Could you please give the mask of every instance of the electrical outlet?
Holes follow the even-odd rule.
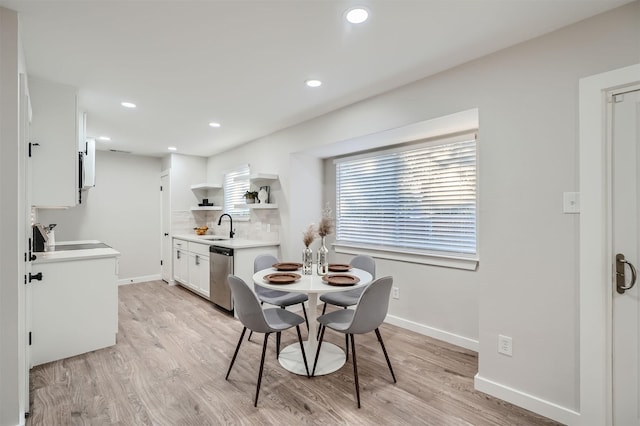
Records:
[[[508,356],[512,356],[512,338],[508,336],[500,335],[498,337],[498,353],[500,353]]]
[[[399,288],[397,287],[393,287],[392,290],[392,295],[393,299],[399,299]]]

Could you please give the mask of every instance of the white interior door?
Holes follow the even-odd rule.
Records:
[[[161,233],[161,256],[162,262],[161,273],[161,277],[166,283],[171,281],[172,248],[171,245],[171,240],[170,193],[170,177],[169,172],[166,172],[161,175]]]
[[[640,367],[640,294],[638,285],[633,286],[636,275],[635,268],[640,265],[640,167],[640,89],[635,87],[635,91],[613,94],[610,118],[612,161],[612,225],[614,265],[613,290],[613,329],[612,333],[613,353],[612,373],[613,419],[615,425],[640,425]]]
[[[28,156],[29,130],[30,122],[29,117],[30,105],[26,74],[20,73],[20,134],[22,179],[19,188],[22,197],[21,204],[21,212],[23,217],[22,228],[24,232],[23,245],[28,257],[24,267],[24,275],[28,276],[32,273],[31,262],[31,238],[32,234],[31,227],[31,172]],[[21,382],[21,409],[25,412],[29,412],[29,389],[30,349],[28,338],[28,333],[31,329],[31,308],[30,287],[22,285],[20,289],[19,303],[21,320],[19,326],[20,344],[25,348],[20,353],[20,362],[23,367],[20,372]]]

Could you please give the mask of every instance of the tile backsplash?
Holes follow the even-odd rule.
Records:
[[[281,227],[280,216],[276,208],[275,210],[252,210],[251,215],[249,220],[234,219],[233,224],[235,230],[235,234],[234,238],[239,238],[264,241],[279,241],[280,227]],[[228,218],[224,218],[220,226],[216,225],[222,212],[218,211],[210,212],[198,211],[194,212],[187,210],[173,210],[171,221],[173,235],[188,234],[195,234],[194,228],[204,226],[210,227],[206,234],[228,237],[230,224]]]

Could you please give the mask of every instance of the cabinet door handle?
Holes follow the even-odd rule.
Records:
[[[31,282],[32,280],[36,280],[41,281],[43,277],[42,272],[38,272],[40,273],[34,274],[29,273],[29,276],[28,281]]]
[[[620,253],[616,255],[616,289],[619,294],[624,294],[626,290],[630,290],[636,284],[637,274],[636,269],[632,263],[625,259],[624,255]],[[629,266],[632,275],[629,285],[626,285],[625,269],[625,265]]]
[[[180,254],[181,254],[179,250],[176,251],[177,257],[177,259],[180,259]]]
[[[195,258],[195,264],[198,265],[200,264],[200,259],[198,255],[196,255]]]
[[[164,236],[169,236],[169,233],[164,233]]]

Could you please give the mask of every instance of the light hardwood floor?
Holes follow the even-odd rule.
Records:
[[[228,381],[224,377],[242,328],[238,321],[214,308],[210,303],[177,286],[169,286],[161,280],[119,287],[119,332],[115,346],[33,368],[31,372],[31,407],[27,425],[304,425],[553,425],[557,423],[474,390],[473,377],[477,370],[477,353],[383,323],[381,331],[399,383],[393,384],[382,353],[374,334],[356,337],[362,408],[356,407],[352,364],[349,360],[342,369],[332,374],[309,379],[289,373],[280,366],[275,358],[275,335],[270,338],[258,408],[252,407],[262,344],[262,335],[255,335],[250,342],[244,342]],[[345,337],[328,330],[325,339],[342,347]],[[283,333],[283,346],[297,341],[295,330]]]

